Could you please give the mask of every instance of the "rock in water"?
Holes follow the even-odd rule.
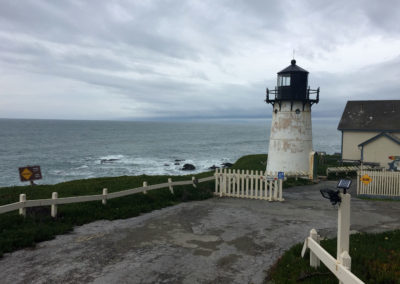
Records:
[[[224,167],[228,167],[227,168],[234,166],[233,165],[232,163],[225,162],[227,163],[224,163],[220,164]]]
[[[194,165],[190,164],[184,164],[182,169],[180,170],[187,171],[194,170],[196,169]]]
[[[115,161],[118,161],[120,159],[102,159],[100,160],[101,164],[107,163],[111,163]]]
[[[209,168],[209,169],[214,170],[218,168],[221,168],[215,165],[214,165],[210,167]]]

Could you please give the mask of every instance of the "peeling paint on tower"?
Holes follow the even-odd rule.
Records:
[[[319,101],[319,89],[315,90],[311,90],[308,86],[308,72],[296,65],[296,61],[292,60],[291,65],[278,73],[278,86],[272,91],[267,89],[267,95],[266,102],[273,105],[273,111],[267,165],[267,175],[276,176],[278,172],[285,172],[286,176],[302,174],[309,175],[310,169],[310,153],[312,153],[312,135],[311,112],[311,106]],[[317,97],[312,100],[309,96],[314,95]],[[270,100],[270,94],[276,96]]]

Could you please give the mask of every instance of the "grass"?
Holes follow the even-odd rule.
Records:
[[[191,186],[184,186],[174,187],[174,195],[168,189],[150,190],[146,195],[141,193],[119,198],[108,200],[107,205],[103,205],[100,201],[60,205],[58,207],[58,214],[56,219],[50,218],[50,207],[41,207],[27,208],[27,215],[24,219],[15,211],[0,215],[0,257],[4,253],[35,245],[38,242],[53,239],[56,235],[70,232],[74,227],[98,220],[113,220],[134,217],[144,213],[192,200],[202,200],[213,196],[214,181],[199,184],[197,190]],[[183,176],[152,176],[143,175],[139,176],[132,176],[110,177],[87,179],[70,181],[52,185],[22,186],[0,188],[0,205],[8,204],[19,201],[19,194],[25,193],[28,200],[51,198],[52,192],[58,192],[59,198],[73,196],[102,194],[102,188],[108,188],[109,193],[142,186],[143,181],[147,181],[149,185],[163,183],[170,177],[175,181],[191,179],[191,175]],[[234,168],[254,170],[265,170],[266,155],[250,155],[241,158],[234,164]],[[199,178],[213,175],[212,171],[194,175]]]
[[[268,158],[267,154],[257,154],[253,155],[247,155],[242,157],[238,159],[232,167],[232,169],[250,170],[259,171],[264,171],[266,170],[266,166],[267,158]]]
[[[400,283],[400,230],[375,234],[356,234],[350,236],[350,255],[352,259],[351,270],[356,276],[366,283]],[[309,251],[304,258],[300,256],[303,244],[299,243],[288,250],[275,264],[268,272],[266,283],[338,283],[337,279],[321,262],[321,267],[317,269],[311,268],[309,264]],[[336,239],[322,240],[320,245],[325,248],[332,256],[336,257]]]
[[[50,207],[41,207],[27,208],[27,215],[25,219],[15,211],[0,215],[0,256],[4,253],[14,251],[21,248],[33,246],[38,242],[52,239],[57,235],[71,231],[75,225],[76,226],[103,219],[110,220],[134,217],[147,212],[187,201],[204,199],[212,197],[213,181],[199,184],[197,190],[191,186],[184,186],[174,187],[174,194],[170,193],[169,189],[150,190],[146,195],[141,193],[119,198],[108,200],[107,206],[98,201],[62,205],[58,205],[58,215],[56,219],[50,218]],[[60,197],[101,194],[103,188],[108,188],[109,192],[113,192],[142,186],[144,180],[150,184],[165,183],[169,176],[142,176],[129,176],[98,178],[72,181],[51,185],[8,187],[0,189],[0,204],[6,204],[18,201],[20,193],[26,193],[28,199],[38,199],[51,198],[51,193],[55,191]],[[192,176],[172,176],[173,181],[188,180]],[[212,171],[195,175],[198,179],[212,174]]]

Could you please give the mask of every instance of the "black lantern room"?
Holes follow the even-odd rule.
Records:
[[[280,107],[282,101],[290,101],[292,106],[294,101],[298,102],[299,101],[303,103],[303,109],[308,102],[311,105],[319,102],[319,88],[315,90],[311,90],[308,84],[308,76],[309,72],[300,67],[296,65],[296,60],[291,60],[291,65],[279,72],[278,71],[277,86],[274,90],[269,90],[267,87],[266,94],[266,102],[273,104],[278,103]],[[270,95],[274,95],[274,99],[270,99]],[[315,95],[314,99],[310,98],[310,95]]]

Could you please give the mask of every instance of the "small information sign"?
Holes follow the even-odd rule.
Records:
[[[278,179],[283,180],[284,178],[284,172],[278,172]]]
[[[42,179],[41,171],[40,166],[28,166],[24,167],[20,167],[19,169],[20,179],[22,181],[32,181],[40,179]]]
[[[368,175],[366,174],[361,177],[361,181],[366,185],[368,185],[372,180],[372,178]]]

